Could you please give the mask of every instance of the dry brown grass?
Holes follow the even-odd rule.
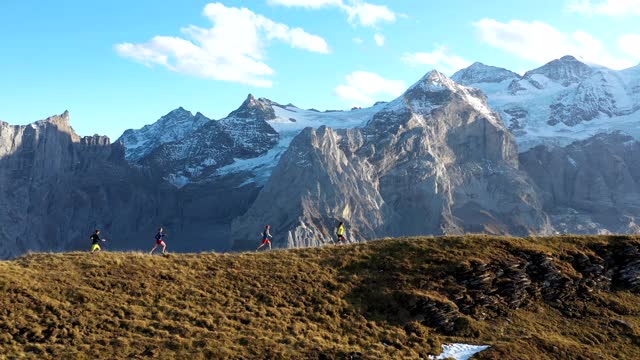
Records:
[[[462,237],[391,239],[355,245],[254,253],[226,254],[173,254],[167,257],[130,253],[99,253],[33,254],[0,264],[0,358],[75,359],[151,358],[212,359],[242,358],[249,359],[414,358],[440,353],[440,343],[455,342],[490,344],[491,348],[477,357],[487,359],[554,359],[558,358],[611,359],[640,359],[640,339],[637,334],[611,325],[613,320],[622,320],[639,329],[640,305],[638,295],[622,290],[595,293],[592,299],[574,305],[584,307],[583,316],[570,318],[540,299],[519,310],[504,309],[504,313],[483,320],[466,316],[465,331],[449,334],[425,325],[410,314],[403,299],[418,295],[455,307],[455,274],[473,259],[488,262],[513,257],[520,250],[543,252],[559,259],[571,252],[591,253],[596,243],[606,246],[620,242],[638,243],[636,239],[623,237],[564,237],[525,239],[467,236]],[[561,262],[563,272],[573,277],[581,276],[569,264]]]

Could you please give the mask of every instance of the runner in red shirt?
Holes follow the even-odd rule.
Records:
[[[269,240],[273,237],[272,236],[270,233],[270,225],[268,225],[264,228],[266,229],[261,233],[262,238],[262,242],[261,245],[255,250],[257,251],[261,248],[268,244],[270,251],[272,248],[271,241]]]
[[[166,244],[164,241],[164,237],[167,235],[164,232],[162,227],[160,227],[155,237],[156,241],[155,245],[150,252],[150,254],[154,254],[153,253],[158,246],[162,246],[162,253],[166,255]]]

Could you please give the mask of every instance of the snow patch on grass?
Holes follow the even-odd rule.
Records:
[[[429,360],[441,360],[449,358],[453,358],[457,360],[468,360],[474,355],[491,347],[487,345],[473,345],[458,343],[454,343],[447,345],[442,345],[444,351],[438,356],[429,356]]]

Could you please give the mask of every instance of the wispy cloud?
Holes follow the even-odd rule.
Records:
[[[396,21],[398,15],[385,5],[376,5],[361,0],[275,0],[267,0],[270,5],[280,5],[292,7],[303,7],[313,9],[332,6],[340,8],[347,13],[349,22],[353,24],[359,24],[363,26],[375,26],[379,23],[384,22],[392,22]]]
[[[432,52],[405,53],[402,57],[402,60],[407,63],[414,66],[423,65],[428,65],[448,75],[452,74],[456,71],[469,66],[471,62],[457,55],[453,54],[451,50],[447,47],[439,44]]]
[[[262,87],[269,87],[273,84],[269,78],[275,71],[264,62],[266,47],[270,41],[280,41],[294,48],[325,54],[330,51],[327,43],[322,37],[310,34],[299,28],[291,28],[284,24],[275,22],[246,8],[227,7],[220,3],[211,3],[205,6],[203,14],[213,22],[213,27],[206,29],[191,25],[180,30],[184,37],[156,36],[144,43],[123,43],[113,46],[120,56],[132,59],[149,66],[160,65],[172,71],[198,77],[235,82]]]
[[[382,34],[378,34],[378,33],[374,35],[374,40],[378,46],[384,46],[385,42],[385,38]]]
[[[615,69],[623,69],[634,65],[634,61],[626,57],[614,56],[602,42],[585,31],[563,32],[546,23],[537,21],[527,22],[515,20],[505,23],[486,18],[473,24],[476,29],[481,40],[492,47],[501,49],[520,58],[539,63],[543,63],[567,55],[573,55],[588,63],[603,65]]]
[[[569,11],[575,12],[588,15],[602,15],[615,16],[636,15],[640,15],[640,0],[608,0],[595,2],[590,0],[575,0],[569,3],[568,8]]]
[[[353,106],[367,106],[371,105],[377,100],[382,98],[387,99],[390,97],[396,97],[400,95],[405,91],[407,87],[404,81],[400,80],[389,80],[384,78],[378,74],[364,71],[355,71],[345,76],[345,84],[337,86],[334,92],[335,95],[345,100],[351,101]]]

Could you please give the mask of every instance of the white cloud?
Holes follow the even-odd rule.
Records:
[[[637,61],[640,61],[640,34],[628,34],[621,36],[618,40],[618,45],[621,50],[631,56]]]
[[[640,15],[640,0],[609,0],[594,2],[590,0],[575,0],[568,4],[569,11],[575,12],[588,15],[604,15],[615,16],[636,15]]]
[[[268,0],[268,3],[272,5],[282,5],[290,7],[320,8],[326,6],[343,6],[343,0]]]
[[[352,23],[357,22],[364,26],[374,26],[379,22],[394,22],[396,19],[396,14],[386,6],[382,5],[375,5],[360,1],[355,1],[352,6],[346,5],[342,6],[347,12],[349,16],[348,20]]]
[[[379,34],[375,34],[374,37],[374,39],[377,45],[379,46],[383,46],[385,43],[385,37],[383,35]]]
[[[363,42],[363,39],[356,37],[357,38],[353,38],[352,40],[355,44],[359,44],[357,45],[363,44],[364,40]]]
[[[270,5],[282,5],[290,7],[302,7],[314,9],[331,6],[338,7],[347,13],[349,22],[353,24],[357,23],[363,26],[374,26],[381,22],[394,22],[398,15],[385,5],[376,5],[360,0],[330,0],[267,0]]]
[[[345,76],[346,84],[337,86],[334,92],[340,98],[351,101],[354,106],[368,106],[373,104],[376,100],[380,100],[380,97],[386,98],[391,97],[396,97],[402,94],[407,87],[403,80],[389,80],[384,78],[378,74],[364,71],[355,71]]]
[[[321,37],[307,33],[301,28],[290,28],[284,24],[275,22],[246,8],[227,7],[219,2],[206,5],[203,12],[214,24],[212,28],[205,29],[193,25],[182,29],[183,37],[157,36],[144,43],[123,43],[113,46],[120,56],[132,59],[148,66],[161,65],[172,71],[198,77],[235,82],[269,88],[273,83],[267,78],[275,72],[263,60],[265,56],[265,48],[269,40],[277,40],[296,48],[319,53],[329,53],[329,48],[325,40]]]
[[[430,52],[406,53],[402,56],[402,60],[407,63],[414,66],[421,65],[429,65],[449,76],[455,72],[470,65],[472,63],[457,55],[453,54],[448,47],[440,45],[434,51]]]
[[[529,22],[514,20],[507,23],[503,23],[492,19],[485,18],[473,24],[477,31],[481,40],[493,47],[501,49],[521,58],[539,63],[545,63],[551,60],[559,58],[565,55],[573,55],[585,62],[609,67],[615,69],[621,69],[633,66],[634,62],[625,57],[619,57],[612,55],[605,45],[588,33],[581,31],[577,31],[569,33],[563,32],[546,23],[537,21]]]

